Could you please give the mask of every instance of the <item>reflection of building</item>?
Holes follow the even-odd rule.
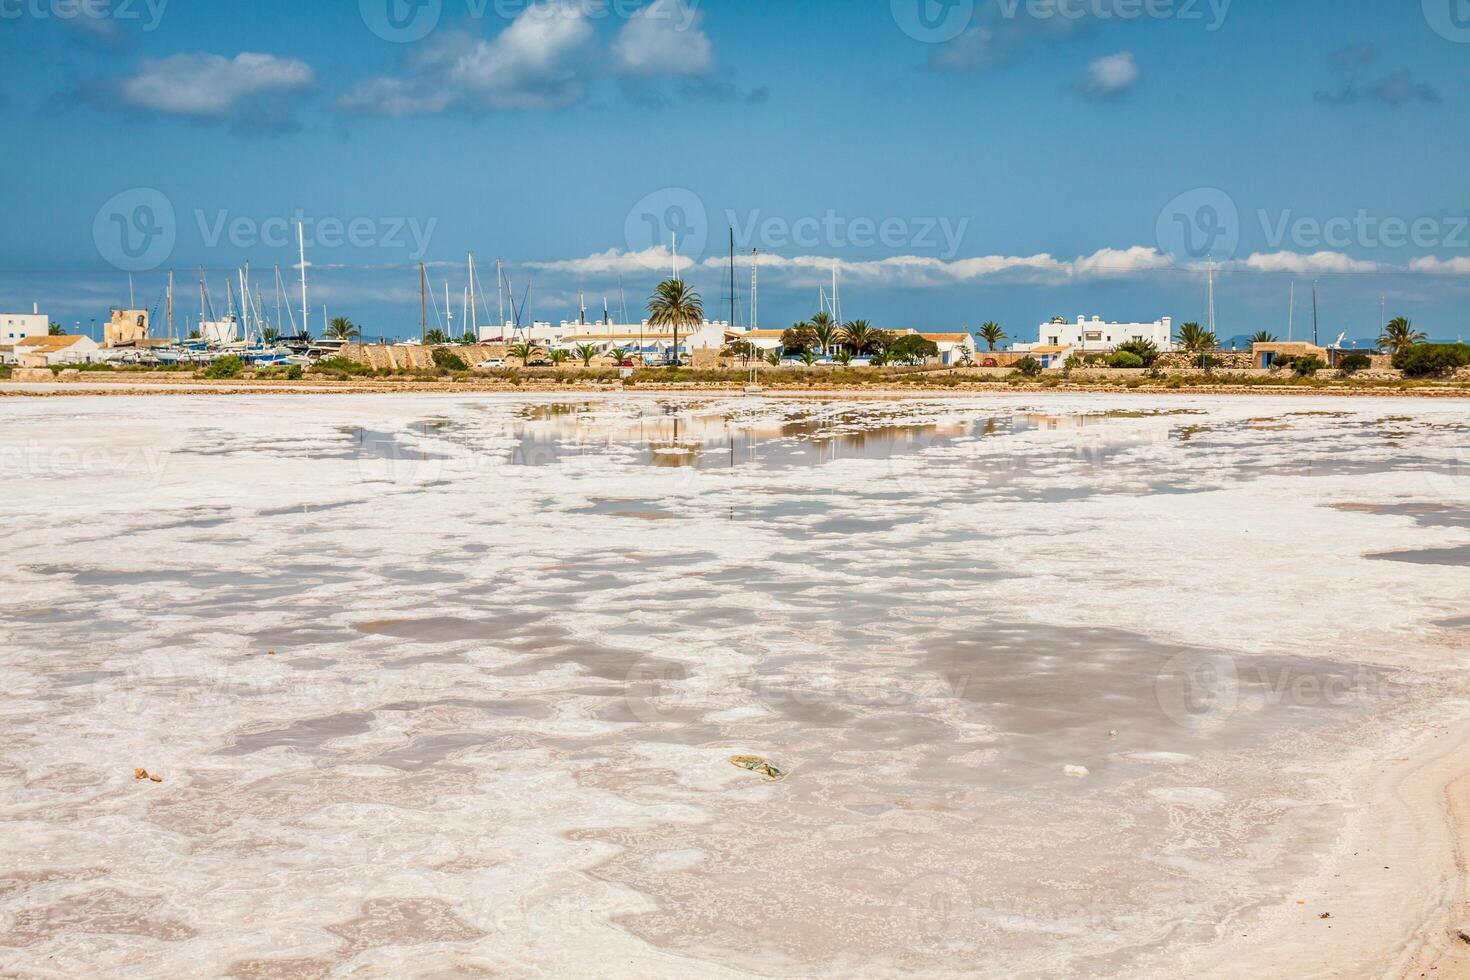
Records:
[[[148,338],[149,314],[146,310],[119,309],[113,308],[109,322],[104,327],[104,347],[130,346]]]
[[[30,337],[16,344],[14,348],[14,356],[20,365],[26,367],[44,367],[84,363],[89,363],[98,359],[99,345],[89,337],[78,335],[51,335]]]
[[[33,314],[20,314],[0,313],[0,344],[13,345],[29,337],[47,335],[49,328],[49,319],[38,313],[33,306]]]
[[[1174,350],[1172,335],[1172,318],[1166,317],[1151,323],[1130,323],[1106,322],[1096,316],[1089,319],[1080,315],[1076,322],[1053,322],[1041,325],[1038,331],[1038,342],[1034,345],[1017,344],[1014,349],[1019,352],[1038,353],[1038,348],[1066,347],[1078,354],[1108,353],[1125,343],[1140,341],[1151,342],[1161,353]]]

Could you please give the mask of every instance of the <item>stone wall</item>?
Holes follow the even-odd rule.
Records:
[[[347,344],[341,349],[341,356],[375,369],[399,370],[430,369],[434,367],[432,356],[433,347],[407,345]],[[445,349],[457,355],[471,368],[491,357],[505,357],[505,345],[446,345]]]

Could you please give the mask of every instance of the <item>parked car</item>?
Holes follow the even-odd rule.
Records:
[[[552,362],[550,360],[543,358],[537,358],[528,362],[528,367],[548,367],[552,366]]]
[[[504,358],[492,357],[481,362],[476,365],[476,369],[483,370],[487,370],[498,369],[506,367],[507,362]]]

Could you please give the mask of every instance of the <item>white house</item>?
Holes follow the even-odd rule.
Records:
[[[976,342],[974,336],[968,333],[920,333],[921,337],[935,343],[939,350],[939,362],[945,366],[952,366],[974,360],[977,350]]]
[[[1078,354],[1109,353],[1122,344],[1134,341],[1150,341],[1162,352],[1173,351],[1172,318],[1166,317],[1151,323],[1131,323],[1107,322],[1096,316],[1090,319],[1080,315],[1075,322],[1053,322],[1042,324],[1038,330],[1038,342],[1034,345],[1017,344],[1014,351],[1033,354],[1038,347],[1066,347]]]
[[[32,314],[8,313],[0,313],[0,344],[13,345],[27,338],[47,335],[49,328],[49,318],[40,314],[34,306]]]
[[[99,361],[100,346],[89,337],[81,335],[69,335],[51,336],[42,335],[25,339],[14,346],[14,354],[19,364],[28,367],[44,367],[56,365],[69,365]]]

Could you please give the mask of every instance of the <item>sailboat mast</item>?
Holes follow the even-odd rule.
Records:
[[[735,275],[734,242],[733,227],[729,234],[729,285],[730,307],[729,328],[733,329],[735,325]]]
[[[1294,305],[1295,283],[1294,280],[1291,284],[1289,301],[1288,338],[1288,342],[1292,341],[1294,329]]]
[[[309,313],[306,268],[304,245],[304,224],[298,221],[298,236],[301,276],[302,304],[303,313],[302,328],[302,333],[310,337],[309,324]]]
[[[1317,287],[1317,281],[1313,280],[1313,345],[1318,345],[1318,310]]]
[[[427,331],[426,326],[426,300],[427,294],[426,271],[424,263],[420,262],[420,269],[421,301],[421,345],[425,343]]]
[[[470,302],[471,329],[478,340],[478,312],[476,308],[476,295],[474,261],[473,253],[469,253],[468,263]]]
[[[503,337],[505,320],[505,279],[503,273],[503,268],[501,260],[497,259],[496,265],[497,271],[497,294],[499,310],[498,312],[499,320],[497,326]]]
[[[170,268],[168,279],[167,304],[168,339],[173,341],[174,327],[174,271]]]

